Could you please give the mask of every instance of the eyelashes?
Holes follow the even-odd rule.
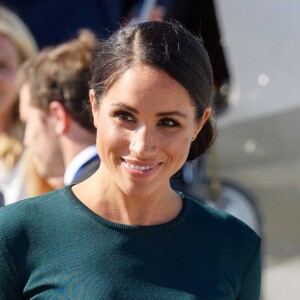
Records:
[[[113,117],[117,118],[119,121],[129,123],[133,123],[137,122],[137,121],[133,114],[127,111],[119,110],[113,112]],[[160,118],[156,126],[168,128],[180,127],[180,123],[174,119],[173,118],[163,117],[161,118]]]
[[[124,111],[115,111],[113,114],[113,116],[117,118],[121,121],[132,122],[136,121],[135,120],[132,114],[128,112]]]
[[[168,127],[178,127],[180,126],[178,122],[170,118],[163,118],[159,121],[159,125],[161,126]]]

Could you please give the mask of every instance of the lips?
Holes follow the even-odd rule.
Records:
[[[126,161],[124,161],[127,168],[136,170],[143,171],[151,170],[153,167],[154,166],[142,165],[137,165],[130,163]]]

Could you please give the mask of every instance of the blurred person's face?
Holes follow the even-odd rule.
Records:
[[[24,139],[24,144],[30,153],[38,173],[45,178],[60,176],[64,171],[64,165],[60,149],[58,136],[55,131],[55,122],[54,118],[37,107],[31,104],[31,95],[29,85],[27,83],[21,87],[19,96],[20,100],[20,117],[25,126]]]
[[[201,129],[210,113],[208,108],[200,122],[196,120],[196,113],[190,97],[184,87],[162,70],[143,65],[138,65],[127,70],[101,98],[99,106],[96,104],[93,89],[90,94],[93,111],[94,123],[97,128],[97,147],[101,162],[100,170],[108,173],[108,184],[128,195],[153,195],[160,192],[168,186],[170,177],[181,168],[187,158],[192,140]]]
[[[16,100],[16,95],[15,91],[14,82],[17,70],[20,64],[20,60],[17,48],[14,45],[9,38],[2,34],[0,34],[0,121],[7,119],[7,116],[9,116],[12,110],[13,105]]]

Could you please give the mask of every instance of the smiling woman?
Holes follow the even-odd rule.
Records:
[[[134,211],[134,217],[138,218],[141,211],[146,211],[149,219],[149,206],[154,204],[164,209],[159,210],[164,215],[160,217],[160,213],[153,211],[152,220],[146,219],[151,223],[161,223],[170,211],[169,219],[173,219],[181,208],[181,198],[169,188],[169,178],[182,167],[187,158],[192,140],[198,134],[210,115],[210,107],[204,108],[204,113],[200,119],[196,119],[196,110],[186,89],[168,74],[160,69],[141,62],[128,69],[102,97],[100,103],[97,101],[94,90],[91,91],[91,99],[95,125],[98,129],[97,139],[98,151],[102,161],[98,180],[103,188],[106,184],[111,186],[104,198],[108,199],[119,193],[130,199],[131,204],[135,198]],[[129,214],[125,220],[116,220],[114,221],[143,225],[144,220],[130,220]],[[174,216],[175,207],[179,210]],[[108,176],[115,173],[115,178]],[[149,197],[153,199],[149,202]]]
[[[90,99],[94,123],[97,130],[97,147],[101,160],[101,165],[94,175],[81,183],[0,210],[0,268],[5,271],[0,273],[0,298],[11,299],[51,298],[58,297],[69,299],[228,299],[258,300],[260,291],[260,239],[248,226],[230,215],[202,205],[170,187],[170,177],[178,171],[187,160],[195,159],[206,151],[214,140],[214,134],[210,119],[210,97],[212,86],[212,76],[210,63],[202,42],[176,23],[157,21],[143,23],[122,28],[108,39],[97,52],[93,63],[90,84]]]

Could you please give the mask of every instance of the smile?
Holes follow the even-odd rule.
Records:
[[[131,168],[129,169],[141,170],[139,171],[149,170],[153,168],[154,167],[148,166],[140,166],[129,163],[125,161],[126,167]]]

